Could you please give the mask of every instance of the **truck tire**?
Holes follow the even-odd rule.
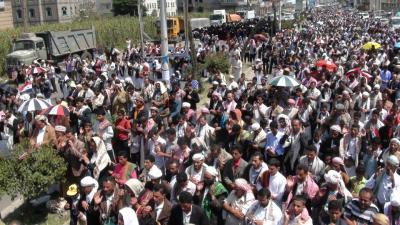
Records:
[[[88,58],[90,60],[92,60],[93,57],[91,53],[87,51],[86,51],[82,53],[81,57],[82,61],[83,59],[87,59]]]

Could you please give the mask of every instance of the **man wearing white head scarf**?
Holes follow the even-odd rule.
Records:
[[[93,151],[94,150],[93,154],[90,160],[90,164],[94,165],[93,166],[93,175],[95,179],[100,181],[103,179],[99,179],[104,169],[111,164],[111,160],[107,152],[104,142],[98,137],[93,137],[92,140],[93,141],[95,145],[91,146]]]
[[[137,216],[135,212],[132,208],[126,207],[119,210],[118,221],[118,225],[139,225],[139,222]]]
[[[94,221],[96,221],[99,219],[97,214],[98,213],[93,210],[94,208],[94,203],[93,198],[97,191],[99,186],[97,181],[92,177],[90,176],[85,176],[80,182],[80,186],[81,186],[83,190],[83,194],[80,200],[79,205],[80,209],[80,214],[78,217],[80,221],[87,221],[88,225],[93,224],[90,222]]]

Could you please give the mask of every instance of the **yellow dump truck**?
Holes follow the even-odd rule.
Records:
[[[183,18],[179,17],[169,17],[171,18],[167,18],[167,25],[168,31],[167,29],[168,39],[170,41],[181,41],[184,34],[184,22]],[[160,23],[159,19],[156,23],[157,28],[157,32],[160,36]]]

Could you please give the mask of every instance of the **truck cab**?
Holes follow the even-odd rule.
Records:
[[[47,59],[47,50],[43,38],[39,37],[32,33],[23,33],[19,39],[13,41],[13,48],[12,52],[7,55],[6,58],[7,69],[10,69],[11,67],[18,68],[23,64],[30,65],[34,60],[39,58],[43,59]]]
[[[213,25],[222,25],[222,24],[227,22],[226,13],[226,11],[224,10],[215,10],[214,9],[213,14],[210,15],[210,24]]]

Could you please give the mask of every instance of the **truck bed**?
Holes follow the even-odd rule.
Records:
[[[36,33],[37,36],[43,38],[45,42],[48,49],[48,54],[54,57],[57,57],[69,54],[73,54],[79,52],[96,48],[96,38],[94,26],[90,29],[73,30],[63,31],[51,31]]]

